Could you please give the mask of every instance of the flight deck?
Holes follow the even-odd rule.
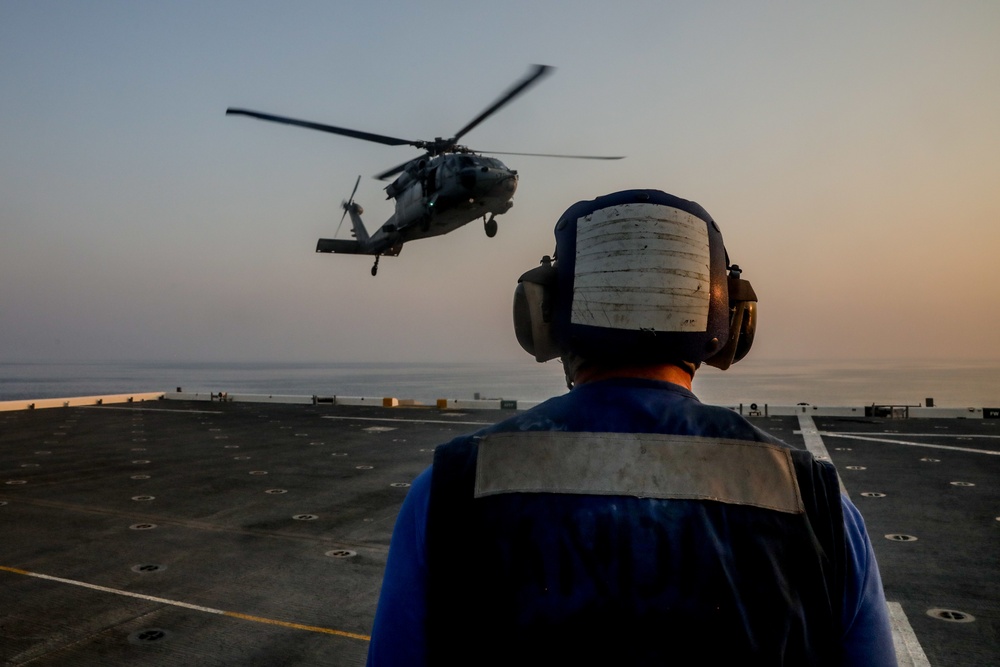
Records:
[[[394,519],[411,480],[431,463],[434,446],[512,415],[512,410],[168,400],[0,412],[0,661],[5,665],[363,665]],[[750,420],[793,445],[830,457],[838,467],[845,490],[863,513],[878,557],[894,622],[900,664],[958,667],[1000,663],[1000,419],[895,419],[883,417],[761,416]]]

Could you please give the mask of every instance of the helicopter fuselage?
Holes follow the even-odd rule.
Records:
[[[346,214],[351,214],[353,240],[319,239],[316,252],[373,255],[377,258],[371,274],[377,273],[378,259],[381,255],[397,256],[406,242],[446,234],[478,218],[482,218],[487,236],[494,236],[497,230],[496,216],[507,212],[513,205],[512,197],[517,187],[518,175],[497,159],[468,153],[459,153],[419,159],[405,165],[399,177],[385,188],[389,199],[395,200],[395,213],[378,229],[369,236],[361,217],[364,210],[352,200],[342,203]]]
[[[471,154],[447,154],[429,159],[421,159],[410,163],[396,180],[386,187],[388,198],[395,200],[395,213],[380,229],[388,235],[396,232],[399,241],[408,241],[445,234],[474,220],[503,214],[511,208],[518,181],[517,173],[495,158]]]

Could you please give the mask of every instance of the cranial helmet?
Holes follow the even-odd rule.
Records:
[[[751,348],[756,324],[756,296],[749,282],[741,279],[739,266],[730,264],[719,228],[700,205],[656,190],[628,190],[573,204],[561,217],[555,227],[556,249],[555,258],[544,257],[540,266],[523,274],[516,289],[513,310],[515,332],[520,345],[540,362],[569,354],[604,363],[627,365],[646,365],[672,362],[703,363],[724,369],[743,358]]]

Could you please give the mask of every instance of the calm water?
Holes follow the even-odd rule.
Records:
[[[503,398],[529,401],[544,399],[566,391],[559,362],[539,364],[527,359],[521,362],[432,364],[428,363],[122,363],[0,363],[0,400],[81,396],[134,392],[170,391],[180,387],[186,391],[292,395],[390,396],[432,402],[438,398]],[[704,402],[729,405],[754,402],[787,405],[802,401],[817,405],[923,404],[929,396],[941,407],[1000,407],[1000,362],[779,362],[747,359],[726,372],[704,367],[696,376],[694,390]]]

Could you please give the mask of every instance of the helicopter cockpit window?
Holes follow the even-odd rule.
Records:
[[[470,167],[475,167],[475,162],[471,157],[466,155],[459,156],[459,164],[461,168]]]

